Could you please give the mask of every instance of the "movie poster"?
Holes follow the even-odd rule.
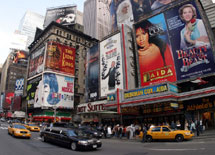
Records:
[[[101,97],[105,97],[108,95],[107,94],[115,92],[118,89],[116,88],[122,89],[124,88],[123,79],[122,59],[121,41],[120,37],[120,33],[118,33],[112,36],[107,39],[100,42],[100,85]]]
[[[99,96],[99,83],[98,79],[99,75],[99,53],[98,44],[89,49],[88,53],[87,51],[86,69],[86,95],[87,99],[86,102],[98,100]]]
[[[189,3],[185,3],[171,9],[166,12],[165,11],[165,15],[168,27],[172,48],[175,64],[177,75],[177,81],[182,80],[214,72],[215,66],[214,68],[214,63],[212,51],[207,32],[206,31],[205,26],[199,13],[199,11],[194,1],[190,1]]]
[[[156,84],[169,81],[171,82],[175,82],[176,80],[176,74],[174,64],[174,60],[172,55],[171,46],[169,43],[169,39],[167,33],[167,29],[164,16],[163,14],[160,14],[146,20],[144,20],[137,24],[135,24],[135,30],[136,44],[137,54],[139,62],[139,69],[141,86],[146,86],[154,84]]]

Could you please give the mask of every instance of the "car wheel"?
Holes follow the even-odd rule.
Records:
[[[13,137],[15,137],[14,131],[12,134]]]
[[[10,135],[10,132],[8,130],[8,135]]]
[[[77,144],[74,142],[71,143],[71,148],[73,151],[77,150]]]
[[[153,138],[152,140],[152,136],[148,136],[150,135],[146,136],[146,141],[148,142],[152,142]]]
[[[46,138],[43,136],[42,135],[41,140],[44,142],[46,142]]]
[[[175,140],[178,142],[182,142],[184,138],[183,135],[176,135]]]

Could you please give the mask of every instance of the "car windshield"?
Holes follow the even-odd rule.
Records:
[[[86,136],[86,135],[83,131],[79,130],[68,130],[68,135],[72,137],[82,136]]]
[[[34,124],[28,124],[28,126],[37,126]]]
[[[26,129],[23,125],[19,125],[17,124],[13,126],[15,127],[13,128],[22,129]]]

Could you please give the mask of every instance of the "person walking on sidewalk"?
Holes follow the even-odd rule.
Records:
[[[143,143],[146,142],[147,129],[146,125],[144,125],[143,128],[143,137],[141,142]]]

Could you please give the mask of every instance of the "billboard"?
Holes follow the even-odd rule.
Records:
[[[150,13],[153,14],[157,13],[159,11],[168,7],[171,2],[175,1],[177,0],[116,0],[112,0],[110,4],[111,25],[112,32],[118,29],[117,28],[121,27],[121,24],[125,24],[132,28],[132,24],[135,22],[138,22],[141,18]],[[158,11],[156,10],[159,9]]]
[[[72,25],[76,23],[77,7],[78,6],[66,6],[68,7],[63,7],[53,8],[47,9],[44,23],[44,27],[46,27],[53,21],[54,21],[60,24],[65,25]]]
[[[19,50],[13,50],[13,52],[11,54],[11,58],[12,62],[16,64],[24,62],[24,63],[27,62],[28,56],[27,52]]]
[[[101,97],[108,96],[106,95],[115,92],[117,88],[123,89],[124,88],[123,79],[122,59],[121,41],[120,37],[120,33],[118,33],[112,36],[107,39],[100,42],[100,85]]]
[[[15,95],[15,96],[19,96],[23,95],[24,79],[25,78],[19,78],[21,79],[16,79],[15,86],[15,93],[14,91]]]
[[[194,77],[199,76],[213,72],[215,68],[214,65],[213,55],[212,51],[207,32],[206,31],[205,26],[199,13],[197,6],[194,1],[190,1],[179,5],[165,12],[166,21],[167,21],[168,28],[175,64],[177,75],[177,81],[187,79]]]
[[[50,107],[54,106],[66,108],[74,108],[74,78],[63,76],[58,75],[51,73],[45,73],[43,77],[43,86],[42,90],[43,94],[42,96],[43,100],[43,104],[42,106]]]
[[[74,76],[75,70],[75,49],[71,47],[67,46],[54,42],[48,42],[46,56],[45,70],[54,71],[54,72],[58,72],[71,75]]]
[[[165,82],[167,81],[174,82],[176,81],[176,75],[173,56],[172,55],[171,46],[169,43],[169,39],[167,33],[167,29],[164,16],[163,14],[160,14],[146,20],[144,20],[137,24],[135,24],[135,33],[137,53],[139,64],[139,69],[141,86],[145,86]]]
[[[99,96],[99,83],[98,79],[99,75],[99,53],[98,44],[92,47],[91,47],[87,53],[86,66],[86,95],[87,99],[86,102],[91,101],[93,101],[98,100]]]
[[[32,77],[42,72],[44,68],[44,58],[45,50],[45,46],[43,46],[43,47],[30,54],[30,59],[29,66],[28,77]]]
[[[42,91],[40,92],[36,91],[38,90],[42,90],[38,88],[41,87],[42,87],[42,76],[38,76],[40,77],[37,77],[28,81],[27,84],[27,95],[26,99],[28,100],[28,105],[29,107],[33,107],[35,103],[36,104],[41,104],[42,101],[38,99],[41,99],[37,96],[42,96],[41,93],[42,95]]]
[[[7,93],[6,94],[6,98],[5,96],[6,105],[5,103],[4,108],[10,108],[10,106],[13,102],[14,94],[13,92],[9,92]]]

